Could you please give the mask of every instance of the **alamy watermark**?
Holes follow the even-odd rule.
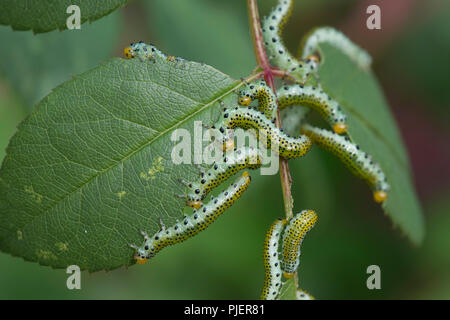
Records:
[[[366,21],[366,25],[369,30],[372,30],[376,29],[380,30],[381,28],[381,10],[379,6],[377,5],[371,5],[367,7],[366,12],[369,16]]]
[[[379,266],[377,265],[371,265],[367,267],[366,273],[371,275],[367,278],[366,285],[369,290],[377,289],[381,289],[381,271]]]
[[[80,29],[81,29],[81,11],[79,6],[75,5],[71,5],[67,7],[66,12],[67,14],[71,14],[66,20],[66,25],[69,30]]]
[[[79,266],[75,265],[71,265],[67,267],[66,272],[68,274],[72,274],[67,278],[66,285],[69,290],[77,289],[81,289],[81,272]]]

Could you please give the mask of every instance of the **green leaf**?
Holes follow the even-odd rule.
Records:
[[[294,278],[290,278],[285,281],[282,286],[280,290],[280,293],[277,299],[278,300],[297,300],[296,297],[296,290]]]
[[[18,132],[10,142],[0,173],[0,250],[43,264],[62,269],[72,264],[91,271],[112,269],[134,263],[132,258],[134,251],[127,244],[141,244],[143,240],[138,230],[142,229],[151,234],[159,230],[160,219],[169,226],[182,217],[186,201],[174,196],[185,192],[185,188],[177,179],[193,179],[199,175],[193,165],[175,165],[171,159],[172,146],[171,135],[174,129],[185,128],[192,133],[194,119],[211,124],[216,118],[219,98],[229,105],[236,104],[236,96],[231,93],[238,83],[210,66],[193,62],[172,63],[159,58],[156,63],[116,58],[57,87],[52,93],[42,100],[34,111],[20,126]]]
[[[418,201],[411,177],[411,170],[406,151],[395,122],[375,77],[372,73],[363,71],[353,64],[350,59],[331,46],[326,44],[321,47],[324,63],[319,72],[321,82],[325,91],[338,100],[348,117],[348,133],[352,141],[360,145],[361,149],[371,154],[375,160],[379,162],[387,177],[391,187],[388,198],[382,206],[384,211],[392,220],[409,238],[414,244],[420,244],[424,236],[424,222],[421,207]]]
[[[0,6],[2,9],[0,12],[0,24],[10,26],[15,30],[31,30],[35,33],[42,33],[51,31],[57,29],[62,30],[67,28],[66,21],[73,13],[66,13],[67,8],[71,5],[77,5],[80,9],[80,16],[81,23],[88,21],[92,22],[112,12],[121,6],[123,6],[130,0],[102,0],[101,2],[88,0],[17,0],[13,1],[7,0],[0,0]]]
[[[16,32],[7,27],[0,27],[0,37],[5,44],[0,51],[0,73],[10,84],[23,100],[23,104],[30,110],[57,85],[70,79],[71,75],[79,74],[96,66],[101,61],[105,61],[110,58],[122,25],[120,14],[114,13],[95,24],[82,26],[82,29],[63,33],[56,31],[37,36],[30,33]]]

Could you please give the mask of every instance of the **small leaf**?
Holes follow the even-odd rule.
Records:
[[[321,47],[324,63],[319,72],[321,82],[325,91],[338,100],[348,117],[348,133],[352,141],[361,146],[361,149],[369,153],[381,166],[386,175],[391,188],[388,194],[388,198],[382,206],[384,211],[392,220],[409,238],[414,244],[420,244],[424,236],[424,224],[422,210],[417,198],[411,177],[411,171],[407,153],[394,120],[379,86],[373,74],[369,72],[365,72],[360,69],[347,57],[330,45],[325,44]]]
[[[110,269],[132,264],[133,250],[127,244],[141,244],[143,240],[138,230],[142,229],[151,234],[159,230],[160,219],[169,226],[182,217],[185,201],[174,196],[186,192],[178,178],[193,179],[199,175],[192,165],[175,165],[171,159],[172,146],[171,135],[176,128],[185,128],[192,134],[194,119],[211,124],[217,114],[213,112],[219,98],[229,105],[238,101],[232,91],[238,83],[210,66],[192,62],[175,63],[159,59],[154,63],[120,59],[114,59],[59,86],[52,93],[42,100],[34,111],[21,125],[9,145],[0,173],[0,248],[4,251],[44,265],[61,268],[74,264],[91,271]]]
[[[70,5],[77,5],[80,9],[80,16],[81,23],[88,21],[92,22],[112,12],[121,6],[123,6],[130,0],[103,0],[100,2],[88,0],[17,0],[13,1],[7,0],[0,0],[0,6],[2,9],[0,12],[0,24],[10,26],[15,30],[31,30],[35,33],[42,33],[51,31],[57,29],[61,30],[66,29],[66,20],[72,15],[65,12]]]

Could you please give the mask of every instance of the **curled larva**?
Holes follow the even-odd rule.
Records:
[[[280,109],[282,109],[292,105],[300,105],[308,107],[317,111],[330,125],[336,133],[341,134],[345,133],[347,129],[346,120],[346,116],[337,101],[333,99],[320,88],[312,86],[306,86],[299,84],[295,84],[293,85],[287,85],[280,88],[277,94]]]
[[[298,61],[287,49],[283,43],[281,36],[283,28],[292,12],[293,4],[293,0],[279,0],[277,5],[263,21],[262,32],[265,45],[271,63],[286,71],[302,83],[305,83],[310,74],[312,74],[316,72],[318,64],[316,59],[307,59]]]
[[[301,253],[300,248],[305,236],[314,226],[318,218],[314,210],[303,210],[294,217],[290,219],[286,227],[283,235],[282,252],[282,265],[283,275],[287,278],[291,278],[296,271],[300,263],[300,255]]]
[[[277,111],[276,97],[272,90],[266,83],[264,80],[261,80],[246,84],[239,92],[239,96],[238,103],[242,106],[248,106],[253,100],[258,99],[258,110],[262,111],[269,120],[274,119]]]
[[[376,202],[380,203],[386,200],[390,188],[385,175],[378,163],[374,162],[371,156],[367,153],[361,150],[359,146],[351,142],[348,137],[340,136],[332,132],[305,124],[301,128],[301,132],[311,138],[316,144],[335,155],[349,168],[352,173],[366,181],[373,191],[374,199]]]
[[[313,30],[306,36],[302,42],[304,44],[300,47],[301,51],[301,56],[303,59],[317,52],[318,48],[321,43],[328,43],[337,48],[345,54],[356,63],[357,63],[360,68],[367,70],[370,68],[372,60],[371,56],[364,50],[355,44],[341,32],[331,27],[321,27]]]
[[[274,120],[270,120],[265,117],[264,113],[251,108],[245,108],[236,107],[232,108],[224,108],[220,118],[213,128],[218,128],[221,133],[223,133],[228,129],[234,129],[238,127],[244,129],[255,129],[260,139],[267,145],[264,146],[268,149],[276,149],[278,146],[278,152],[280,156],[287,159],[300,157],[305,155],[311,148],[311,142],[309,138],[305,136],[296,137],[291,137],[275,126]]]
[[[274,300],[278,295],[282,284],[281,279],[282,274],[278,250],[281,234],[286,221],[282,219],[277,219],[270,227],[266,234],[264,245],[263,253],[265,273],[265,279],[263,289],[262,288],[261,300]]]
[[[296,296],[297,300],[315,300],[315,298],[310,294],[306,291],[302,289],[297,289],[297,291]]]
[[[193,182],[187,182],[181,179],[181,182],[187,186],[189,190],[188,194],[186,195],[187,201],[187,205],[196,208],[209,193],[223,182],[235,174],[244,169],[256,169],[261,167],[263,161],[259,151],[257,149],[250,147],[244,147],[239,149],[235,149],[231,152],[225,153],[220,163],[215,163],[206,171],[200,173],[200,179]]]
[[[161,224],[161,230],[151,237],[141,230],[141,232],[144,237],[144,243],[140,247],[133,245],[129,246],[135,249],[134,259],[140,264],[146,263],[148,259],[152,258],[165,247],[184,241],[205,229],[212,223],[227,209],[236,201],[249,186],[251,178],[248,172],[244,172],[231,186],[224,191],[216,198],[212,198],[208,203],[201,206],[198,210],[194,210],[193,214],[189,216],[185,216],[181,222],[177,222],[174,226],[167,228]]]
[[[137,57],[142,60],[146,60],[155,61],[155,57],[157,57],[173,62],[183,61],[184,59],[177,57],[172,56],[168,56],[151,44],[147,44],[141,41],[140,42],[132,43],[128,47],[124,48],[124,54],[125,58],[130,59]]]

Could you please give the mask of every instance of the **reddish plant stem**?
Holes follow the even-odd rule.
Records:
[[[260,21],[258,8],[256,0],[247,0],[249,20],[251,28],[251,31],[256,59],[259,66],[263,71],[265,81],[272,89],[276,95],[276,88],[274,82],[274,75],[280,76],[279,70],[273,70],[271,66],[265,50]],[[291,191],[291,187],[292,181],[288,165],[288,161],[286,159],[280,158],[280,176],[284,202],[286,218],[288,219],[292,218],[293,202]],[[282,128],[280,113],[278,109],[275,123],[277,127]]]

